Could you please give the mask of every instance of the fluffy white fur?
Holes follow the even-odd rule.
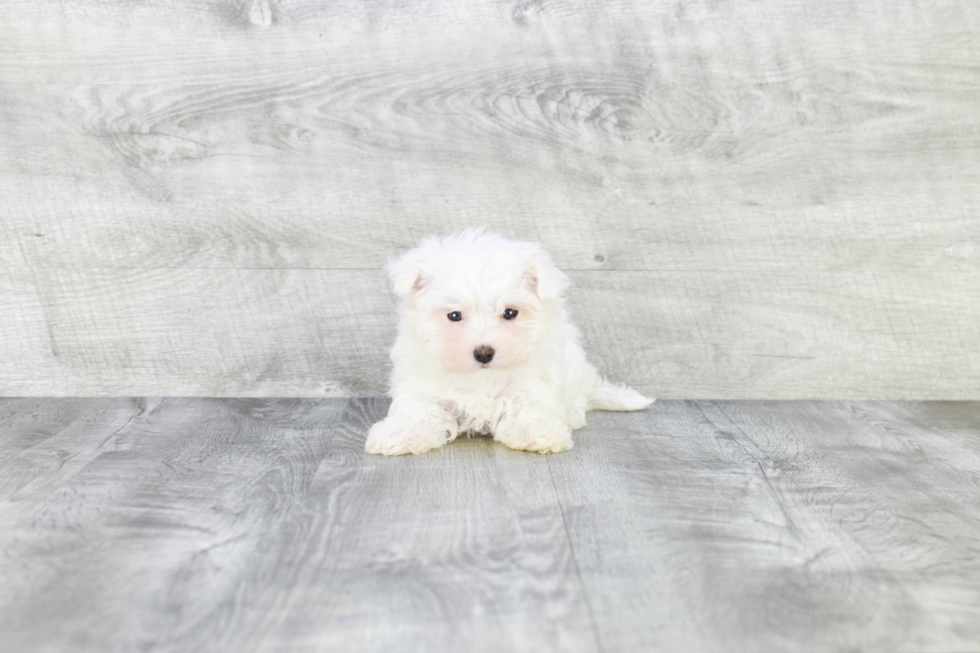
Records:
[[[654,401],[629,388],[606,381],[587,360],[580,344],[580,333],[571,321],[563,297],[570,282],[539,244],[516,242],[472,228],[460,234],[426,239],[387,268],[395,294],[401,299],[398,335],[391,352],[393,367],[390,382],[391,405],[387,417],[371,427],[365,446],[367,453],[388,455],[419,454],[452,442],[461,432],[488,433],[510,448],[543,453],[565,451],[573,447],[572,431],[585,426],[587,409],[640,410]],[[484,364],[474,357],[478,347],[493,347],[493,359]],[[517,310],[516,318],[504,319],[506,309]]]

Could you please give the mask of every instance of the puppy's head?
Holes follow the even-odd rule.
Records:
[[[529,360],[557,314],[556,310],[568,285],[568,279],[555,265],[540,245],[510,241],[500,236],[486,233],[481,229],[469,229],[457,235],[426,239],[387,267],[394,291],[403,301],[403,316],[416,335],[425,353],[438,360],[447,372],[467,372],[490,368],[502,370],[514,369]]]

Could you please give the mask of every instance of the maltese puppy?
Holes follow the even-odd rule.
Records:
[[[367,453],[389,455],[420,454],[453,441],[461,433],[486,433],[512,449],[554,454],[573,448],[572,431],[585,426],[587,409],[626,411],[643,409],[653,402],[633,389],[606,381],[587,360],[580,343],[580,333],[571,320],[563,297],[569,281],[539,244],[508,241],[477,228],[455,235],[426,239],[387,267],[394,293],[400,298],[398,334],[390,355],[393,363],[389,394],[393,398],[387,417],[370,428],[365,447]]]

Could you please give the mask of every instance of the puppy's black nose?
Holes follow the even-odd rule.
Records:
[[[495,351],[492,347],[483,345],[478,347],[474,351],[474,358],[479,362],[483,364],[489,363],[494,358]]]

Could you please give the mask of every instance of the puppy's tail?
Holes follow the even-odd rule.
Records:
[[[622,384],[617,384],[602,380],[588,396],[589,410],[628,411],[642,410],[652,404],[656,400],[644,396],[635,390]]]

